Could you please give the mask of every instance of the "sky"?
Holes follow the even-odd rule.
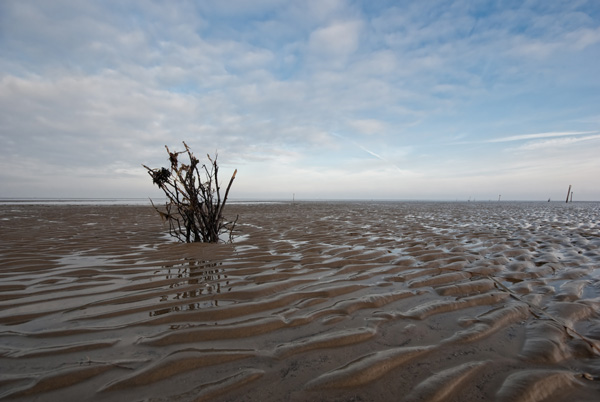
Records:
[[[169,166],[165,146],[182,151],[184,140],[199,158],[217,153],[222,181],[238,170],[230,195],[234,199],[293,199],[484,200],[564,200],[570,184],[576,201],[600,201],[600,2],[594,0],[464,1],[223,0],[219,1],[1,0],[0,9],[0,197],[158,197],[160,193],[141,164],[153,167]]]

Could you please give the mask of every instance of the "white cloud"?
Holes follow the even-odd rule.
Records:
[[[356,120],[351,120],[348,125],[361,133],[371,135],[381,133],[386,130],[386,126],[385,122],[379,120],[373,119],[360,119]]]
[[[312,17],[319,21],[323,21],[336,16],[337,13],[344,12],[345,5],[343,0],[311,0],[307,2],[308,9]]]
[[[314,60],[323,61],[330,63],[336,67],[340,67],[344,65],[350,55],[358,49],[360,33],[362,25],[361,21],[340,21],[318,29],[311,33],[308,46],[310,55]]]
[[[514,37],[510,46],[507,50],[508,53],[513,54],[517,57],[544,59],[561,54],[572,54],[578,51],[581,51],[600,42],[600,28],[593,29],[585,28],[581,28],[575,30],[562,32],[555,37],[541,37],[539,38],[522,35]]]

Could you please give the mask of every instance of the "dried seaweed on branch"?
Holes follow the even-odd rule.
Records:
[[[217,154],[214,159],[207,155],[209,163],[200,165],[200,161],[194,156],[187,144],[183,142],[186,151],[172,152],[165,146],[169,156],[170,168],[163,167],[154,169],[144,165],[153,181],[165,194],[167,198],[164,212],[155,206],[151,199],[153,206],[163,219],[169,223],[169,234],[183,242],[206,242],[215,243],[219,241],[221,233],[229,233],[230,241],[236,221],[225,221],[223,214],[231,186],[235,178],[237,170],[232,175],[223,197],[221,197],[221,189],[218,179],[219,168],[217,162]],[[181,154],[187,155],[188,163],[180,162]]]

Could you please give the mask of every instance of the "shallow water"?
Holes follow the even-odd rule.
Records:
[[[600,392],[600,203],[324,203],[230,205],[227,215],[239,215],[238,238],[233,245],[177,244],[165,237],[165,227],[151,208],[142,206],[68,205],[2,205],[0,213],[0,398],[19,400],[227,400],[446,400],[450,401],[501,400],[596,400]]]

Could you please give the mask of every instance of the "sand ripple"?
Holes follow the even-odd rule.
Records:
[[[177,244],[171,241],[151,208],[138,206],[1,205],[0,211],[0,400],[144,400],[153,401],[224,400],[270,401],[341,400],[474,401],[478,400],[525,401],[597,400],[600,388],[600,205],[595,203],[329,203],[231,204],[229,214],[240,214],[238,240],[232,245]]]

